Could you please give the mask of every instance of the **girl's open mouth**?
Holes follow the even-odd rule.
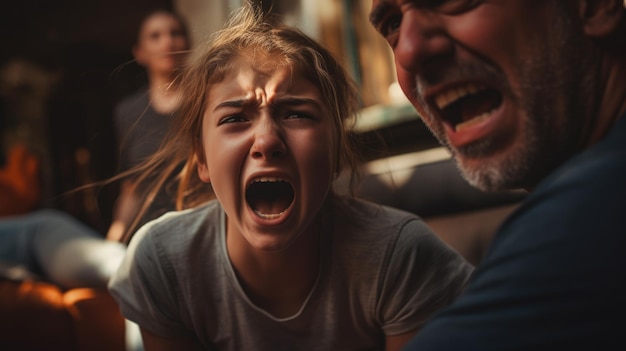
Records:
[[[288,181],[274,177],[263,177],[252,180],[248,185],[246,189],[246,201],[255,214],[264,219],[274,219],[278,218],[290,207],[294,200],[294,190],[292,186]]]

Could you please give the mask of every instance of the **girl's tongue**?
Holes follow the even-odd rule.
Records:
[[[292,187],[287,181],[256,181],[250,184],[246,192],[246,199],[250,207],[258,214],[264,217],[280,215],[283,212],[290,206],[294,198],[294,192]]]

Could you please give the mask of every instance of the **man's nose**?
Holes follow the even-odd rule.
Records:
[[[286,155],[287,149],[284,138],[278,125],[272,118],[262,118],[255,127],[254,134],[254,140],[250,152],[251,158],[262,160],[269,160],[282,158]]]
[[[454,48],[454,44],[452,39],[446,32],[441,19],[435,14],[414,11],[404,15],[401,24],[398,41],[393,49],[397,65],[404,70],[411,73],[418,74],[427,70],[445,57],[453,52]]]

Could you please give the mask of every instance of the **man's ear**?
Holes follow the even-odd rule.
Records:
[[[579,3],[579,14],[583,23],[583,29],[588,36],[598,38],[608,36],[617,30],[621,21],[623,20],[626,3],[624,0],[581,0]]]

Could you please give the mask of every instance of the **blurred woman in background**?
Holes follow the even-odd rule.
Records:
[[[147,76],[147,85],[122,101],[116,106],[114,118],[120,149],[120,171],[124,172],[152,154],[158,147],[168,129],[179,104],[179,93],[177,76],[188,55],[190,45],[186,27],[182,19],[174,13],[164,10],[154,10],[147,14],[141,22],[132,52],[136,62],[145,69]],[[145,189],[130,178],[121,182],[120,193],[115,205],[112,224],[107,234],[109,240],[120,241],[124,234],[128,234],[135,228],[169,210],[174,209],[172,197],[165,191],[158,194],[145,216],[135,219],[140,207],[140,195]]]

